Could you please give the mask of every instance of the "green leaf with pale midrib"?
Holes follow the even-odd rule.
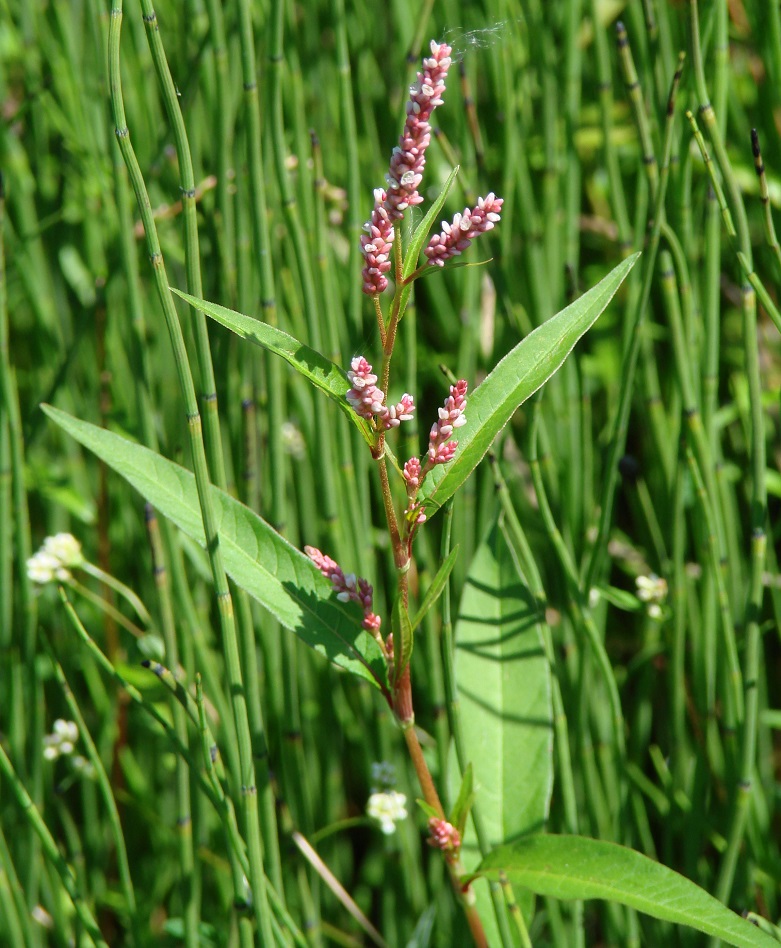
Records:
[[[476,875],[498,881],[503,872],[512,882],[530,889],[537,894],[562,899],[604,899],[620,903],[662,920],[688,926],[718,938],[737,948],[779,948],[774,939],[734,913],[691,880],[635,851],[613,843],[576,836],[540,835],[527,836],[513,844],[501,847],[488,854],[477,869]]]
[[[376,684],[385,681],[385,662],[377,642],[361,625],[356,609],[343,607],[333,600],[331,585],[308,558],[285,540],[254,512],[226,493],[212,486],[212,499],[225,569],[237,585],[258,600],[281,624],[295,633],[308,645],[341,667]],[[133,443],[111,432],[75,418],[53,407],[44,405],[43,410],[55,422],[122,476],[160,512],[204,547],[205,540],[194,474],[138,444]]]
[[[449,464],[437,466],[426,476],[418,498],[439,507],[454,494],[487,452],[497,434],[508,422],[517,408],[546,382],[560,367],[576,343],[595,321],[608,304],[639,256],[635,254],[620,264],[598,284],[566,308],[533,331],[499,362],[493,370],[468,398],[466,414],[467,424],[457,431],[458,448],[454,460]]]
[[[194,297],[171,286],[172,291],[197,309],[232,331],[240,337],[280,356],[330,398],[334,400],[356,426],[368,444],[373,445],[376,439],[365,420],[358,416],[345,397],[351,386],[346,374],[340,367],[315,350],[302,343],[294,337],[262,321],[229,309],[223,306]]]

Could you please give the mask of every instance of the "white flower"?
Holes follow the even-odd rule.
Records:
[[[70,533],[60,533],[46,538],[43,545],[44,552],[56,557],[65,567],[78,567],[84,560],[80,542]]]
[[[379,822],[383,834],[390,835],[395,832],[395,823],[407,817],[405,794],[395,791],[372,793],[367,803],[366,813],[369,817]]]
[[[666,600],[668,592],[668,587],[665,579],[652,573],[648,576],[642,575],[636,577],[637,595],[640,600],[648,605],[646,609],[648,617],[654,620],[659,620],[663,618],[663,612],[661,606]]]
[[[80,566],[84,561],[80,543],[71,534],[61,533],[46,538],[41,549],[27,560],[27,571],[29,579],[35,583],[44,584],[55,581],[62,582],[67,582],[71,580],[70,568]]]
[[[662,602],[666,599],[668,590],[667,583],[665,579],[653,573],[647,576],[643,575],[636,577],[637,595],[640,600],[644,602],[654,602],[658,603]]]
[[[43,754],[45,759],[54,760],[61,756],[71,755],[78,739],[78,726],[73,722],[58,718],[53,725],[53,733],[44,735],[43,740],[44,747]]]

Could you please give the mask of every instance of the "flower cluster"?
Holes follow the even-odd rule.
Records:
[[[82,565],[84,560],[79,541],[69,533],[61,533],[46,538],[42,547],[31,557],[27,561],[27,570],[28,576],[34,583],[45,584],[53,581],[68,582],[72,579],[70,569]]]
[[[428,821],[428,826],[430,835],[428,840],[429,844],[445,852],[455,852],[460,848],[461,840],[458,830],[450,823],[444,819],[433,817]]]
[[[361,237],[361,249],[364,257],[363,280],[363,292],[369,295],[379,294],[387,288],[388,281],[385,275],[391,268],[390,256],[394,235],[393,222],[401,219],[406,208],[422,203],[423,198],[418,191],[425,164],[425,153],[431,138],[429,119],[434,108],[442,104],[446,77],[451,62],[449,45],[431,41],[431,56],[423,59],[423,70],[417,74],[416,83],[411,87],[404,129],[398,144],[392,153],[387,181],[387,190],[379,189],[374,191],[375,202],[371,217],[364,227],[367,233]]]
[[[381,293],[387,288],[388,280],[385,275],[391,268],[390,256],[395,232],[390,215],[385,205],[387,194],[382,188],[374,191],[375,203],[370,220],[363,226],[367,233],[360,236],[361,250],[365,260],[363,271],[363,292],[369,295]]]
[[[445,402],[443,407],[438,410],[438,419],[432,427],[430,433],[427,466],[449,462],[453,458],[458,442],[450,440],[453,431],[466,423],[465,412],[467,384],[466,380],[459,380],[456,384],[450,387],[450,393]]]
[[[305,552],[324,576],[330,580],[338,599],[343,602],[356,601],[364,611],[363,627],[367,630],[378,634],[381,623],[381,618],[372,612],[373,600],[373,588],[368,581],[353,574],[345,574],[339,565],[332,559],[313,546],[305,546]]]
[[[359,416],[371,420],[376,417],[379,425],[385,430],[397,427],[401,421],[411,420],[415,408],[413,396],[406,392],[397,404],[389,406],[384,405],[385,395],[377,385],[377,377],[373,372],[372,367],[364,357],[355,357],[347,374],[352,386],[346,395],[346,399]]]
[[[647,604],[647,615],[653,619],[661,619],[663,614],[662,607],[667,597],[668,587],[666,580],[652,572],[649,576],[641,575],[636,577],[637,596],[643,602]]]
[[[74,722],[61,719],[56,719],[53,725],[53,732],[43,736],[43,755],[46,760],[54,760],[61,756],[67,756],[73,753],[79,735],[78,728]]]
[[[405,126],[398,145],[392,153],[388,178],[388,190],[386,205],[393,220],[401,219],[406,208],[421,203],[423,199],[417,190],[420,184],[425,164],[425,152],[430,142],[431,128],[428,120],[436,107],[442,104],[446,76],[451,63],[451,46],[432,41],[430,45],[431,55],[423,60],[423,71],[418,73],[416,82],[410,89]]]
[[[447,260],[460,254],[469,247],[471,241],[481,234],[491,230],[500,219],[503,198],[498,198],[491,192],[484,198],[479,198],[476,206],[472,209],[466,208],[463,213],[456,214],[451,223],[443,222],[442,232],[432,237],[424,251],[429,263],[442,267]]]
[[[390,790],[381,792],[373,792],[368,799],[366,810],[368,816],[380,823],[380,828],[384,834],[389,835],[395,833],[395,824],[407,817],[406,802],[406,795],[398,791]]]

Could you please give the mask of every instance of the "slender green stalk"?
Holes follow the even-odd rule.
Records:
[[[748,383],[750,409],[751,525],[750,571],[745,616],[745,651],[744,668],[745,714],[741,739],[741,755],[726,852],[720,866],[716,889],[717,896],[724,902],[729,898],[745,830],[751,796],[757,737],[758,685],[761,652],[759,620],[763,594],[762,574],[766,549],[765,527],[767,502],[765,446],[756,319],[756,295],[750,284],[742,287],[742,305],[745,370]],[[700,114],[708,130],[717,160],[731,198],[732,208],[737,220],[737,242],[742,256],[741,263],[744,271],[754,270],[747,217],[740,190],[725,149],[720,131],[708,98],[700,44],[697,0],[689,0],[690,35],[697,93],[700,103]]]
[[[180,863],[181,892],[184,909],[185,937],[188,944],[196,946],[198,935],[199,907],[194,898],[195,892],[194,878],[195,864],[193,844],[188,764],[180,757],[176,758],[177,823]],[[162,545],[156,517],[147,515],[147,525],[153,563],[153,570],[157,589],[166,659],[174,669],[179,666],[179,651],[177,645],[176,626],[167,572],[164,566]],[[173,726],[178,739],[184,746],[188,745],[188,733],[183,709],[178,705],[173,706]]]
[[[108,948],[93,914],[85,901],[76,879],[74,871],[62,855],[44,820],[10,761],[2,745],[0,745],[0,773],[9,786],[21,809],[25,820],[33,829],[40,841],[45,858],[57,874],[64,890],[69,898],[79,921],[96,946]]]
[[[643,260],[644,269],[641,289],[629,322],[630,328],[629,345],[623,356],[621,376],[619,405],[614,419],[601,502],[601,512],[597,536],[585,574],[585,589],[589,590],[599,576],[613,513],[613,506],[618,474],[618,462],[624,451],[628,427],[635,373],[643,335],[644,323],[652,286],[661,230],[664,219],[664,204],[669,176],[669,166],[673,135],[676,94],[683,63],[679,60],[678,69],[673,77],[668,104],[662,166],[658,184],[655,188],[650,232]],[[650,160],[645,163],[651,167]]]
[[[547,534],[553,546],[568,584],[571,603],[578,626],[582,629],[600,671],[607,692],[612,721],[613,739],[619,774],[622,769],[626,753],[623,715],[615,676],[603,643],[589,610],[574,564],[553,517],[541,473],[537,445],[537,434],[539,423],[541,401],[535,402],[535,409],[530,443],[529,460],[535,492]]]
[[[260,272],[260,305],[264,320],[272,326],[278,326],[278,317],[267,208],[261,133],[260,111],[254,38],[249,0],[237,0],[236,7],[238,14],[244,96],[244,114],[247,130],[247,158],[249,169],[251,200],[250,214],[254,249]],[[286,464],[281,438],[282,426],[285,419],[284,391],[280,360],[268,355],[266,359],[266,384],[268,399],[268,451],[271,461],[271,478],[270,517],[273,527],[284,533],[287,516],[286,507]]]
[[[113,0],[109,48],[109,72],[115,129],[141,213],[157,288],[174,354],[174,360],[184,400],[197,487],[212,576],[217,596],[226,666],[229,679],[235,731],[238,739],[242,784],[242,809],[247,833],[255,914],[263,944],[272,944],[272,937],[267,902],[261,838],[256,801],[257,793],[246,704],[243,688],[232,601],[221,557],[218,534],[215,529],[206,457],[196,396],[183,339],[158,242],[150,204],[141,172],[131,143],[123,108],[119,63],[119,46],[122,11],[122,0]]]
[[[2,917],[7,934],[14,948],[24,948],[40,944],[40,939],[34,936],[30,914],[26,905],[20,882],[12,860],[7,841],[0,826],[0,905],[2,909]]]
[[[125,900],[132,942],[139,945],[143,942],[128,858],[119,814],[109,779],[97,749],[93,741],[61,665],[52,654],[51,658],[56,678],[67,702],[71,717],[76,724],[88,758],[92,765],[106,811],[117,858],[120,881]]]

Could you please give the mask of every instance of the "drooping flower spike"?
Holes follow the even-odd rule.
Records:
[[[312,546],[305,546],[304,551],[324,576],[330,580],[338,599],[343,602],[355,601],[360,605],[364,613],[362,625],[366,630],[378,635],[381,624],[381,618],[373,613],[373,587],[364,579],[353,574],[345,574],[340,566],[331,558]]]

